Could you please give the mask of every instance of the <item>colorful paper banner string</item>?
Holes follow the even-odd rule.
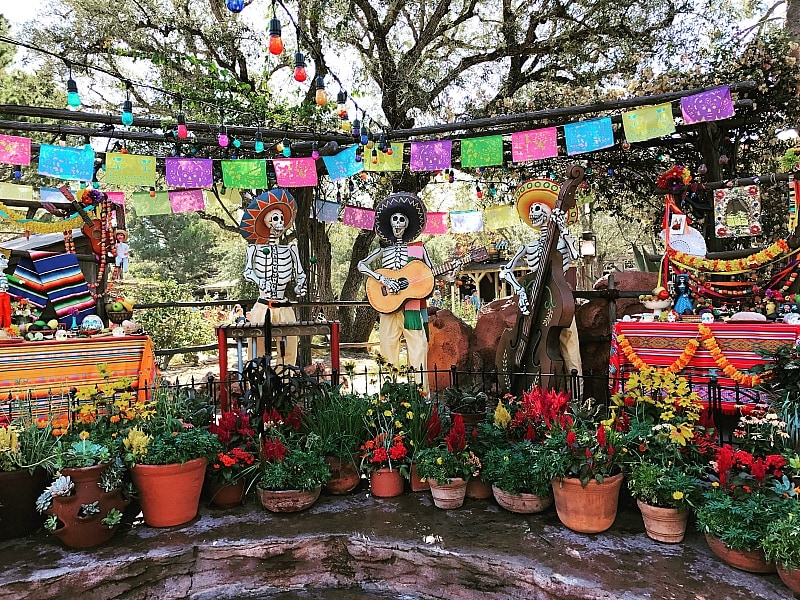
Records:
[[[155,185],[157,179],[156,162],[156,156],[109,152],[106,154],[105,173],[105,182],[113,185],[149,187]]]
[[[330,202],[316,199],[313,207],[311,217],[321,222],[334,223],[338,222],[339,218],[339,212],[341,208],[341,204],[334,202]]]
[[[242,189],[259,189],[267,187],[266,161],[257,159],[240,159],[238,160],[222,160],[221,165],[223,177],[224,186]]]
[[[318,180],[315,161],[311,158],[287,158],[283,159],[273,159],[273,165],[275,172],[278,186],[289,188],[298,187],[316,187]]]
[[[460,211],[450,212],[450,225],[452,233],[470,233],[483,231],[483,220],[482,213],[474,210],[468,211]]]
[[[391,143],[392,155],[378,150],[377,153],[377,162],[373,165],[370,153],[369,159],[364,161],[364,170],[374,172],[397,172],[402,171],[403,165],[403,161],[404,143],[399,142],[395,143]]]
[[[669,135],[675,132],[675,123],[672,114],[672,103],[664,103],[622,113],[622,119],[626,140],[632,143]]]
[[[137,192],[133,193],[132,198],[133,206],[136,212],[137,216],[149,216],[171,214],[172,210],[168,191],[158,191],[153,195],[149,192]]]
[[[681,110],[685,124],[691,124],[729,118],[734,116],[735,112],[728,85],[722,87],[681,98]]]
[[[64,147],[56,145],[41,144],[38,165],[38,174],[66,180],[92,181],[94,177],[95,152],[90,145],[82,148]]]
[[[168,186],[182,188],[210,188],[213,184],[213,174],[212,169],[213,161],[210,159],[182,158],[170,157],[165,159],[165,168],[166,182]]]
[[[564,125],[564,130],[567,152],[568,155],[572,155],[589,152],[613,146],[614,142],[612,125],[610,116],[601,118]]]
[[[374,226],[375,215],[374,210],[351,206],[345,206],[342,218],[342,223],[349,226],[365,230],[372,230]]]
[[[428,212],[425,227],[422,233],[432,235],[439,235],[448,233],[448,212]]]
[[[557,133],[557,127],[546,128],[512,133],[512,161],[517,162],[525,162],[550,158],[558,156]]]
[[[187,190],[173,190],[168,192],[172,212],[177,213],[201,211],[205,209],[205,194],[203,190],[197,189],[191,189]]]
[[[34,200],[34,189],[32,186],[15,184],[6,182],[0,182],[0,198],[8,200],[14,199],[27,200]]]
[[[496,165],[501,165],[503,162],[503,139],[501,135],[494,135],[461,140],[461,167],[480,167]]]
[[[0,163],[22,166],[29,166],[31,158],[31,139],[24,137],[5,135],[0,135]]]
[[[336,180],[349,177],[358,173],[364,170],[364,162],[366,155],[360,162],[356,160],[356,152],[359,145],[354,145],[332,156],[323,156],[322,158],[331,180]]]
[[[450,168],[452,164],[452,141],[448,140],[442,141],[411,142],[410,167],[411,171],[432,171],[446,169]]]

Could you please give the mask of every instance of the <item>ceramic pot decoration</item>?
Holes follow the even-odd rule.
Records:
[[[38,468],[32,474],[26,469],[5,472],[0,472],[0,539],[10,539],[25,536],[37,530],[44,522],[44,516],[40,515],[36,509],[36,500],[49,483],[49,477],[44,469]]]
[[[679,511],[674,508],[664,508],[652,506],[637,500],[637,504],[641,512],[646,532],[649,537],[654,540],[666,543],[680,543],[684,538],[689,515],[688,511]]]
[[[557,515],[563,524],[574,531],[581,533],[597,533],[610,529],[616,517],[620,489],[623,482],[623,473],[605,478],[602,484],[592,479],[584,488],[578,478],[553,479],[552,486]]]
[[[209,490],[211,495],[210,501],[216,508],[231,508],[243,504],[246,489],[245,480],[234,483],[220,483],[215,481],[210,484]]]
[[[412,462],[410,470],[410,483],[411,491],[414,492],[426,491],[430,489],[430,485],[428,480],[424,480],[419,476],[418,471],[416,464]]]
[[[201,457],[182,464],[178,463],[163,465],[135,465],[131,470],[133,481],[139,491],[139,496],[144,519],[147,524],[154,527],[171,527],[189,522],[197,515],[207,462],[206,458]]]
[[[511,512],[521,514],[535,514],[544,511],[552,505],[553,501],[553,496],[541,496],[530,493],[525,493],[513,494],[506,492],[493,485],[491,489],[495,499],[501,507]]]
[[[110,464],[105,463],[94,466],[77,468],[64,468],[61,472],[62,476],[70,478],[74,486],[71,495],[53,497],[51,506],[44,513],[58,517],[58,527],[51,532],[61,539],[66,546],[73,548],[90,548],[108,541],[118,529],[119,524],[109,527],[101,521],[113,509],[122,512],[129,502],[123,498],[120,488],[105,493],[99,486],[103,472]],[[97,509],[87,514],[86,506],[94,505]]]
[[[735,568],[745,571],[755,573],[772,573],[776,572],[776,567],[775,563],[767,561],[762,549],[749,551],[745,550],[734,550],[726,547],[724,543],[717,538],[704,534],[709,547],[715,555],[726,563]]]
[[[461,507],[464,502],[467,485],[467,480],[460,478],[452,478],[449,483],[439,483],[438,481],[431,479],[429,481],[431,493],[436,507],[443,509],[453,509]]]
[[[385,467],[373,471],[370,475],[370,489],[373,496],[380,497],[394,497],[399,496],[403,493],[404,483],[403,478],[400,472],[397,468],[392,469]]]
[[[800,594],[800,569],[786,570],[783,565],[778,564],[777,567],[778,574],[782,582],[795,594]]]
[[[466,497],[470,499],[483,500],[491,498],[493,494],[492,487],[484,482],[480,476],[478,477],[472,477],[468,480],[466,492]]]
[[[279,513],[298,512],[306,509],[312,506],[318,500],[323,486],[319,485],[309,491],[297,490],[280,490],[276,491],[263,489],[257,487],[257,492],[262,505],[268,510]]]
[[[331,472],[331,476],[324,485],[324,492],[335,495],[342,495],[352,492],[359,485],[361,478],[360,474],[353,460],[347,459],[343,460],[338,457],[330,456],[326,456],[325,460],[329,467]]]

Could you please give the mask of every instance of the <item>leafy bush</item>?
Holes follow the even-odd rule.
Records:
[[[643,503],[662,508],[676,508],[682,511],[696,505],[700,498],[701,486],[698,479],[684,472],[676,466],[668,467],[646,462],[641,462],[634,467],[628,477],[628,487],[635,498]]]
[[[510,448],[497,448],[490,451],[483,457],[481,475],[483,480],[510,494],[530,493],[540,496],[547,496],[550,492],[552,478],[545,461],[541,459],[542,447],[529,441],[525,441],[514,445]]]
[[[697,512],[697,524],[700,531],[720,540],[730,549],[739,550],[755,550],[761,548],[770,525],[784,514],[785,505],[775,497],[757,493],[741,498],[735,499],[717,487],[704,494],[704,502]]]
[[[767,560],[773,561],[783,566],[786,570],[790,571],[800,568],[800,521],[795,510],[782,519],[774,522],[770,525],[763,543],[763,547]]]

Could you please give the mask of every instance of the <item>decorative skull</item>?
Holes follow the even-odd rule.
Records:
[[[398,239],[402,239],[403,236],[408,226],[409,222],[408,218],[404,214],[400,212],[396,212],[390,216],[390,223],[394,236]]]
[[[532,227],[544,227],[551,213],[550,209],[547,205],[537,202],[535,202],[530,206],[529,215]]]
[[[284,230],[284,217],[283,212],[279,209],[274,209],[266,214],[264,218],[267,225],[274,233],[282,233]]]

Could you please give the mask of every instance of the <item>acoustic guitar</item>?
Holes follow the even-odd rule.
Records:
[[[379,312],[385,314],[394,312],[402,307],[406,300],[413,299],[424,299],[432,293],[434,286],[434,277],[454,269],[461,264],[468,262],[485,262],[489,257],[486,247],[481,247],[470,251],[457,265],[450,261],[432,269],[420,260],[412,260],[405,266],[399,270],[387,269],[379,269],[375,271],[379,274],[397,280],[400,285],[400,289],[396,294],[372,277],[368,278],[366,288],[368,299],[373,308]]]

